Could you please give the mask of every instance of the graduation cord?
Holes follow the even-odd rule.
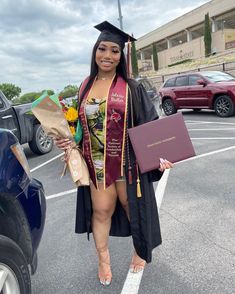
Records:
[[[130,160],[129,143],[129,139],[127,130],[126,129],[126,134],[127,152],[128,170],[128,180],[129,184],[131,184],[133,183],[132,176],[132,168]],[[138,165],[136,161],[135,162],[136,170],[136,174],[137,192],[137,196],[138,198],[142,197],[139,174]],[[133,111],[132,96],[131,89],[128,87],[130,95],[130,104],[131,122],[131,127],[134,127]],[[128,115],[127,117],[126,128],[128,127]],[[127,112],[128,114],[128,110],[127,108]]]
[[[127,155],[128,171],[128,183],[131,184],[133,183],[132,174],[132,169],[130,159],[129,141],[128,134],[128,130],[127,132],[128,126],[128,118],[129,118],[127,114],[126,118],[126,141]],[[127,112],[128,114],[128,104],[127,102]],[[129,92],[130,92],[129,86],[128,88]],[[133,125],[133,122],[132,123]]]

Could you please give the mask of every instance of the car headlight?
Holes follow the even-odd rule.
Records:
[[[30,179],[32,177],[30,171],[29,165],[22,147],[19,143],[17,143],[15,144],[10,147],[12,151],[16,158],[19,162]]]

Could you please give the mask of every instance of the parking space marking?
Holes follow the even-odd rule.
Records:
[[[190,129],[189,127],[188,131],[217,131],[224,130],[222,131],[227,130],[235,130],[235,128],[223,128],[211,129],[207,128],[209,129]]]
[[[191,123],[194,124],[214,124],[229,125],[235,125],[235,123],[223,122],[213,122],[209,121],[211,122],[207,121],[196,121],[186,120],[185,122],[189,124]]]
[[[36,166],[36,167],[31,169],[30,172],[33,172],[42,167],[53,161],[58,158],[62,156],[64,153],[60,153],[62,154],[58,154],[58,155],[43,163],[38,166]]]
[[[72,194],[77,192],[77,188],[75,189],[74,189],[62,192],[55,194],[49,195],[51,196],[46,196],[46,198],[47,200],[60,197],[65,195]]]
[[[197,155],[193,157],[186,159],[176,163],[173,164],[176,165],[183,163],[187,161],[190,161],[205,157],[216,154],[227,151],[235,149],[235,145],[232,146],[216,150],[206,153],[199,155]]]
[[[235,137],[208,137],[202,138],[204,137],[200,138],[201,137],[197,138],[192,138],[191,136],[191,140],[234,140],[235,138]]]
[[[161,179],[158,183],[157,187],[155,191],[155,197],[157,202],[158,210],[159,211],[160,209],[164,194],[165,190],[169,175],[170,171],[170,169],[166,169]]]
[[[137,273],[131,273],[129,270],[124,284],[124,285],[122,289],[121,294],[137,294],[139,289],[139,288],[143,273],[143,271],[141,271]]]

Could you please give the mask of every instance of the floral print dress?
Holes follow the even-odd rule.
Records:
[[[105,115],[106,101],[106,97],[102,98],[98,98],[88,97],[85,108],[87,120],[88,125],[90,133],[91,145],[92,156],[95,169],[98,182],[103,182],[104,174],[104,131]]]

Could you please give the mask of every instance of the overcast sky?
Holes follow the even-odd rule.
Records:
[[[79,85],[82,80],[88,75],[92,48],[99,34],[93,26],[105,20],[119,27],[117,0],[0,0],[0,63],[1,67],[0,74],[0,83],[13,83],[20,87],[23,93],[48,89],[59,91],[69,84]],[[206,0],[120,0],[122,10],[124,30],[137,38],[155,29],[181,15],[207,2]]]

